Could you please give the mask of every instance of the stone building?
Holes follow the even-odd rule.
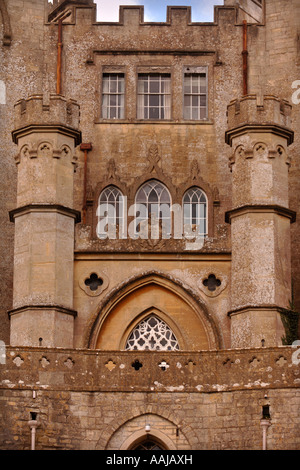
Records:
[[[296,312],[300,310],[300,235],[297,214],[300,197],[300,0],[225,0],[223,6],[215,6],[213,23],[191,22],[191,7],[168,6],[165,23],[145,23],[143,6],[120,6],[119,22],[107,23],[96,21],[96,5],[90,0],[0,0],[0,117],[1,121],[0,252],[1,274],[0,447],[4,449],[123,450],[160,448],[165,450],[240,449],[300,449],[300,358]]]

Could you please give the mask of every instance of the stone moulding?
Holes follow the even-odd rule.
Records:
[[[228,145],[232,146],[233,139],[242,135],[250,133],[266,133],[276,135],[287,139],[287,144],[290,145],[294,142],[294,132],[288,128],[283,126],[278,125],[274,123],[259,124],[255,123],[247,123],[249,124],[244,124],[235,128],[231,129],[225,133],[225,141]]]
[[[230,224],[232,218],[251,213],[273,213],[290,219],[292,224],[296,222],[296,212],[287,208],[275,205],[245,205],[226,212],[225,215],[225,222]]]
[[[269,311],[267,310],[271,311],[278,310],[276,311],[280,312],[280,307],[277,305],[263,305],[259,306],[255,305],[246,305],[241,307],[240,307],[230,311],[227,313],[228,317],[233,317],[231,316],[236,315],[244,313],[246,311],[251,311],[255,310],[260,311],[260,310]]]
[[[30,134],[35,133],[56,133],[74,138],[75,146],[79,145],[81,143],[82,139],[81,131],[76,130],[70,127],[59,124],[45,125],[41,124],[31,124],[12,131],[12,139],[15,144],[18,144],[18,140],[23,137]]]
[[[27,310],[34,311],[38,314],[41,310],[54,310],[56,311],[64,314],[73,316],[75,318],[77,315],[77,311],[64,307],[56,305],[26,305],[28,306],[23,306],[10,310],[7,312],[9,317],[10,317],[17,314],[22,313]]]
[[[15,218],[32,212],[56,212],[66,216],[68,216],[74,219],[76,224],[81,222],[81,214],[79,211],[61,205],[53,204],[30,204],[25,206],[14,209],[9,212],[10,222],[14,222]]]

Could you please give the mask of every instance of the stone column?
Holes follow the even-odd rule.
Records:
[[[228,107],[228,129],[225,142],[233,148],[230,164],[232,172],[232,199],[233,209],[226,214],[226,219],[231,225],[232,249],[232,286],[231,334],[232,348],[275,346],[283,344],[281,338],[285,334],[278,308],[287,308],[291,299],[291,263],[290,240],[290,223],[295,220],[295,213],[289,210],[288,177],[290,162],[286,148],[293,142],[293,132],[289,129],[290,105],[285,101],[281,101],[273,96],[266,96],[260,100],[257,96],[249,95],[239,100],[232,101]]]
[[[13,310],[10,311],[11,345],[58,347],[73,347],[73,333],[75,312],[73,306],[74,224],[80,220],[80,214],[73,209],[73,177],[75,165],[74,149],[81,141],[81,134],[79,130],[79,107],[75,101],[68,101],[61,96],[51,95],[47,102],[42,95],[33,95],[29,99],[19,101],[15,106],[15,129],[12,134],[13,140],[18,146],[16,161],[18,170],[17,187],[17,208],[10,213],[11,221],[15,223],[14,278]]]

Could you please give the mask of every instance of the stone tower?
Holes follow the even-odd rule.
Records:
[[[230,165],[232,169],[232,197],[233,209],[226,214],[227,220],[231,224],[232,238],[232,288],[231,335],[232,347],[280,346],[284,332],[278,308],[286,308],[291,298],[291,275],[290,224],[295,221],[295,213],[289,209],[288,175],[290,163],[287,147],[293,142],[293,131],[289,129],[290,123],[291,105],[273,96],[265,96],[261,99],[255,95],[248,95],[239,100],[234,100],[228,107],[228,130],[226,134],[226,141],[233,149]]]
[[[11,344],[28,346],[73,347],[73,324],[76,313],[73,309],[73,279],[74,223],[80,220],[80,214],[73,209],[73,177],[75,165],[74,148],[80,142],[81,136],[79,129],[79,108],[75,101],[66,101],[62,96],[52,95],[47,101],[40,94],[20,101],[15,106],[15,129],[13,133],[13,140],[18,146],[16,162],[18,168],[17,201],[17,208],[9,213],[15,225],[14,285],[13,308],[9,313],[11,322]]]

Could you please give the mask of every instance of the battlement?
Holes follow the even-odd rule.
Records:
[[[91,18],[93,23],[99,25],[103,24],[108,25],[127,25],[136,24],[140,25],[175,26],[179,23],[188,25],[211,24],[218,24],[223,21],[235,24],[238,16],[237,12],[238,8],[234,5],[214,6],[214,18],[213,22],[192,22],[192,10],[190,6],[167,6],[166,22],[149,22],[144,20],[144,6],[140,5],[120,5],[119,10],[119,21],[106,22],[101,19],[101,8],[98,12],[98,21],[96,20],[97,12],[97,7],[93,0],[54,0],[53,4],[48,4],[48,22],[56,22],[61,19],[68,24],[76,24],[77,10],[84,8],[91,10]]]
[[[13,139],[16,144],[17,138],[18,130],[23,129],[29,126],[40,126],[44,128],[48,126],[61,126],[74,129],[79,135],[80,111],[77,101],[71,99],[69,100],[60,95],[50,94],[49,98],[43,95],[33,95],[26,99],[19,100],[15,105],[15,131],[13,131]]]
[[[274,96],[268,95],[262,97],[255,95],[247,95],[245,97],[231,101],[227,108],[227,112],[228,130],[226,134],[226,142],[230,145],[232,136],[234,136],[236,130],[247,126],[247,128],[255,128],[258,126],[270,126],[274,128],[276,127],[287,139],[290,145],[293,141],[293,132],[289,129],[291,124],[291,116],[292,106],[286,100],[282,100]]]

